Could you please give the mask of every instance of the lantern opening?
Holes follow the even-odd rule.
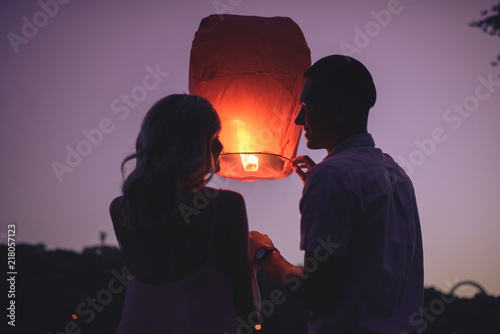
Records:
[[[222,176],[237,179],[244,181],[270,180],[286,176],[294,170],[290,159],[276,154],[263,152],[226,152],[221,154],[220,161],[221,170],[218,174]],[[248,163],[245,169],[245,164],[243,161],[243,156],[251,157],[248,159],[255,159],[256,163],[252,165],[250,161]]]
[[[243,166],[245,171],[258,171],[259,166],[258,163],[258,159],[255,155],[245,154],[240,154],[242,161]]]

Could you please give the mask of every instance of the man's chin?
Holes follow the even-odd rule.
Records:
[[[313,140],[310,139],[307,139],[306,146],[310,149],[314,149],[312,150],[318,149],[320,149],[323,148],[316,144]]]

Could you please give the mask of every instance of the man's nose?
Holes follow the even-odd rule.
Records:
[[[295,124],[298,125],[305,125],[305,109],[303,106],[300,111],[295,120]]]

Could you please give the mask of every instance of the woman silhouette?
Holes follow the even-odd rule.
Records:
[[[123,176],[125,164],[132,159],[136,160],[135,168],[124,181],[122,188],[123,195],[114,199],[110,206],[110,213],[129,277],[122,317],[116,333],[173,333],[177,334],[202,333],[233,334],[237,329],[237,317],[248,319],[249,314],[254,311],[254,296],[248,250],[248,226],[244,201],[241,195],[235,192],[208,188],[206,184],[219,169],[219,156],[223,147],[218,137],[221,127],[219,117],[209,102],[201,97],[185,95],[170,95],[157,102],[145,116],[136,143],[136,153],[126,157],[121,166]]]

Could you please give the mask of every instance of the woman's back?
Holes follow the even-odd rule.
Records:
[[[204,196],[204,205],[200,205],[194,197],[187,201],[178,218],[155,227],[127,230],[124,225],[125,217],[122,204],[122,197],[115,198],[110,207],[110,212],[128,272],[134,278],[129,281],[122,319],[117,333],[229,333],[236,333],[236,313],[248,315],[251,297],[248,287],[250,278],[248,264],[245,260],[248,255],[248,229],[243,201],[240,195],[229,191],[221,191],[205,188],[192,196]]]

